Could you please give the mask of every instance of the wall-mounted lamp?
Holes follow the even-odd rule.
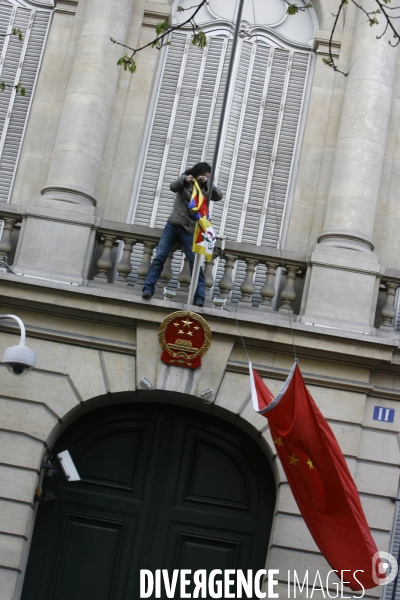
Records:
[[[56,455],[59,461],[62,469],[65,476],[68,481],[80,481],[81,479],[77,470],[70,454],[68,450],[66,450]]]
[[[140,382],[139,381],[139,385],[142,389],[147,390],[151,389],[153,386],[151,382],[146,378],[142,378]]]
[[[209,388],[200,392],[200,395],[204,402],[209,403],[209,404],[213,402],[213,395],[214,397],[213,390]]]
[[[8,371],[12,374],[18,376],[28,374],[36,365],[36,353],[25,345],[25,337],[26,337],[24,324],[20,318],[14,315],[9,314],[5,315],[0,315],[0,320],[10,319],[16,321],[20,328],[21,334],[19,345],[6,348],[4,355],[3,362],[7,367]]]
[[[63,472],[65,476],[68,481],[77,481],[81,479],[74,463],[68,449],[56,455]],[[53,460],[53,456],[48,449],[44,456],[40,467],[43,471],[46,476],[50,477],[54,477],[56,473],[60,468]]]
[[[215,308],[224,309],[226,301],[226,298],[221,298],[215,297],[213,300],[214,309]]]
[[[176,295],[176,291],[173,289],[166,287],[164,287],[163,295],[164,297],[164,301],[170,300],[168,301],[174,301],[174,299]]]

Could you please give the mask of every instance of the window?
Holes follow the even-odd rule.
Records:
[[[51,16],[51,11],[23,6],[21,2],[16,5],[10,3],[0,2],[0,80],[10,86],[0,93],[0,201],[8,202],[17,168],[18,160],[30,107],[38,74]],[[21,82],[26,91],[25,96],[17,93],[14,86]],[[22,31],[22,42],[17,36],[11,34],[14,28]],[[49,2],[43,1],[42,5],[49,5]]]
[[[270,33],[264,37],[257,32],[256,42],[245,37],[239,39],[224,131],[222,139],[219,163],[216,167],[216,182],[224,194],[224,201],[211,205],[213,225],[216,233],[228,236],[229,240],[277,248],[280,243],[305,97],[310,61],[310,47],[301,42],[294,47],[272,40]],[[191,44],[191,32],[175,32],[167,49],[148,134],[145,141],[142,164],[133,195],[133,224],[163,228],[172,209],[174,195],[169,189],[169,184],[187,168],[200,161],[212,162],[231,47],[227,32],[219,26],[218,35],[211,34],[206,48],[202,51]],[[142,250],[136,246],[132,257],[134,269],[141,262]],[[242,282],[244,274],[244,265],[239,262],[236,268],[235,282]],[[173,263],[174,281],[179,272],[181,259],[176,254]],[[256,277],[256,288],[263,277],[265,268],[259,267]],[[222,265],[216,265],[216,281],[222,276]]]
[[[228,110],[229,116],[223,136],[220,160],[216,173],[216,181],[224,193],[224,202],[212,206],[213,225],[218,233],[228,235],[230,240],[277,247],[285,207],[309,63],[309,53],[264,45],[240,40],[237,52],[234,82]],[[222,37],[211,37],[207,47],[203,52],[191,44],[191,35],[175,33],[168,49],[133,219],[134,224],[163,228],[172,208],[174,197],[168,185],[188,167],[201,160],[212,161],[229,58],[230,42]]]

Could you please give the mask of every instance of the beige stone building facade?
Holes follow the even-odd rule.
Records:
[[[0,218],[4,220],[0,252],[10,267],[0,271],[0,314],[15,314],[25,322],[28,346],[37,353],[37,367],[25,377],[14,377],[0,364],[0,600],[77,599],[66,592],[63,569],[69,549],[62,526],[52,545],[35,524],[38,511],[50,532],[66,484],[79,493],[78,484],[60,483],[58,503],[34,502],[36,488],[48,489],[50,478],[40,466],[47,452],[79,428],[81,439],[103,409],[112,421],[117,410],[150,410],[167,418],[178,407],[198,423],[204,437],[209,421],[257,446],[271,475],[272,527],[261,563],[279,571],[279,598],[293,597],[287,571],[310,572],[310,582],[297,597],[309,597],[317,569],[324,582],[329,568],[307,530],[289,489],[265,420],[252,409],[244,340],[251,361],[272,391],[278,391],[294,363],[294,346],[307,386],[334,431],[355,480],[371,531],[379,550],[399,552],[394,535],[399,481],[400,381],[397,321],[399,284],[400,70],[398,51],[376,35],[353,5],[348,5],[332,44],[341,69],[351,73],[345,78],[323,64],[337,3],[332,0],[315,0],[313,9],[288,17],[282,0],[246,2],[217,176],[225,198],[211,215],[219,237],[216,259],[206,267],[207,301],[197,312],[208,321],[213,343],[196,371],[163,364],[158,339],[159,324],[174,310],[185,310],[190,276],[179,248],[166,264],[154,299],[143,301],[140,288],[173,201],[168,183],[196,161],[212,159],[232,36],[232,2],[211,0],[198,16],[210,41],[204,51],[192,46],[190,28],[174,32],[171,44],[158,51],[148,47],[137,55],[137,72],[132,75],[115,65],[124,50],[110,42],[110,37],[136,48],[154,39],[156,23],[164,19],[183,20],[176,3],[135,0],[2,0],[0,7],[1,79],[13,85],[0,94]],[[49,547],[42,560],[52,572],[31,565],[30,586],[37,571],[37,587],[22,586],[33,550]],[[17,343],[18,330],[12,322],[0,322],[0,351]],[[131,598],[130,570],[126,567],[126,591],[104,591],[105,600]],[[365,598],[392,598],[392,587],[367,590]],[[142,527],[144,539],[157,535],[157,521],[149,519]],[[77,511],[87,501],[67,491],[70,505]],[[174,301],[162,298],[165,285],[177,291]],[[223,490],[215,514],[229,509]],[[24,98],[11,87],[18,81],[27,86]],[[212,389],[211,403],[205,403],[200,392]],[[149,391],[139,386],[143,377],[153,384]],[[215,297],[226,299],[223,310],[212,301]],[[22,42],[12,32],[12,28],[22,29]],[[181,465],[171,450],[170,465]]]

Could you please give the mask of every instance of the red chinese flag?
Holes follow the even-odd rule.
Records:
[[[306,388],[299,367],[295,363],[280,393],[274,398],[250,363],[251,390],[254,409],[267,418],[275,446],[300,511],[318,547],[332,568],[339,572],[344,570],[343,579],[353,591],[376,587],[372,574],[373,566],[378,579],[386,577],[379,573],[380,559],[373,561],[373,557],[378,551],[369,529],[354,482],[343,455],[331,429]]]

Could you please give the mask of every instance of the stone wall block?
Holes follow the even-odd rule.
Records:
[[[342,423],[330,422],[329,424],[338,442],[343,454],[352,456],[356,458],[359,450],[360,437],[361,435],[361,429],[358,425],[354,426]]]
[[[376,398],[372,396],[369,396],[366,402],[363,421],[363,427],[371,427],[377,430],[382,430],[382,431],[398,433],[400,432],[400,411],[398,402],[384,398]],[[391,409],[395,409],[394,422],[392,423],[378,421],[373,419],[374,410],[375,406]],[[391,389],[392,385],[379,381],[373,385],[380,387],[386,387]],[[397,384],[393,384],[393,388],[396,389]]]
[[[362,431],[358,458],[399,466],[400,464],[400,452],[398,438],[395,432],[391,433],[387,433],[367,430]]]
[[[110,392],[113,393],[136,390],[136,379],[135,381],[136,367],[135,362],[136,360],[134,356],[102,351],[102,355],[104,363],[107,380]]]
[[[8,567],[14,569],[18,569],[20,564],[20,559],[23,547],[25,542],[22,538],[1,534],[0,535],[0,565],[4,567]]]
[[[23,401],[16,401],[0,397],[0,428],[4,430],[23,432],[40,440],[45,441],[50,433],[58,422],[56,416],[52,413],[43,405],[36,404]]]
[[[11,533],[15,535],[26,536],[28,526],[33,515],[33,509],[28,505],[0,499],[0,531],[7,533]]]
[[[44,451],[43,443],[40,442],[23,435],[15,433],[0,431],[0,463],[16,466],[27,467],[34,469],[37,469],[42,455]]]
[[[7,397],[22,398],[27,401],[46,404],[58,417],[62,417],[66,413],[78,404],[78,400],[71,387],[66,377],[59,376],[41,372],[33,369],[28,375],[19,378],[11,375],[3,368],[0,372],[3,372],[1,394]]]
[[[369,525],[371,527],[389,532],[392,530],[396,506],[394,502],[386,498],[372,497],[361,494],[360,497],[363,509]]]
[[[145,377],[152,382],[153,386],[156,386],[157,377],[157,373],[159,366],[160,357],[162,352],[158,340],[158,331],[159,325],[157,324],[151,326],[138,326],[136,335],[137,343],[136,370],[136,385],[139,385],[140,380]]]
[[[302,517],[298,516],[278,515],[275,518],[275,522],[272,543],[275,546],[289,547],[289,548],[314,552],[320,552],[310,533]]]
[[[17,580],[19,576],[17,572],[10,570],[0,568],[0,600],[14,600],[14,588],[15,590]]]
[[[36,472],[13,468],[0,465],[0,497],[7,499],[13,499],[29,503],[33,503],[33,499],[38,480],[38,476]]]
[[[259,431],[264,429],[264,428],[268,427],[268,421],[265,416],[258,414],[254,409],[250,398],[246,406],[241,413],[240,416],[248,422]]]
[[[361,424],[363,417],[365,402],[365,396],[364,394],[331,388],[325,388],[321,386],[307,385],[307,387],[314,400],[326,419],[331,419],[352,425],[357,424]]]
[[[81,400],[83,401],[107,393],[104,381],[102,368],[98,351],[94,349],[60,343],[50,342],[42,340],[35,340],[35,349],[37,353],[37,368],[49,371],[54,371],[66,376],[57,378],[53,376],[53,379],[59,379],[65,382],[64,385],[66,397],[70,398],[70,406],[61,414],[64,414]],[[43,384],[46,388],[48,396],[51,393],[51,388],[44,380]],[[67,380],[68,375],[75,389],[75,391]],[[70,389],[67,395],[67,385]]]
[[[245,401],[249,396],[250,391],[249,384],[249,379],[247,375],[239,373],[229,372],[230,371],[224,373],[222,382],[215,400],[215,404],[236,414]]]
[[[377,495],[375,496],[397,497],[399,481],[399,470],[397,466],[391,466],[362,462],[358,462],[357,465],[354,480],[360,493],[361,492]]]
[[[299,509],[292,492],[288,483],[287,482],[280,485],[279,490],[279,496],[278,502],[276,507],[278,512],[291,513],[291,514],[300,515]]]

